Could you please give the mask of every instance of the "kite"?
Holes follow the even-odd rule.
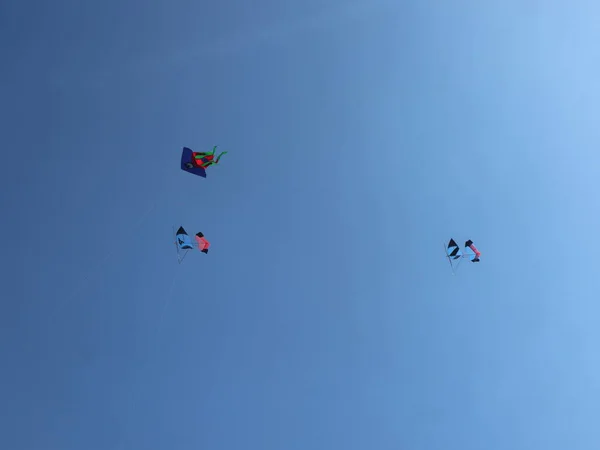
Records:
[[[203,253],[207,254],[211,243],[205,238],[202,232],[196,233],[195,238],[196,243],[192,241],[190,237],[181,225],[175,234],[175,243],[177,251],[178,262],[181,263],[189,251],[197,248]]]
[[[444,248],[453,273],[454,275],[463,257],[464,258],[469,258],[473,262],[480,262],[480,257],[481,253],[479,251],[474,245],[472,240],[468,240],[465,242],[464,253],[460,248],[458,244],[451,238],[448,243],[444,245]],[[455,264],[452,262],[456,262]]]
[[[195,152],[189,148],[185,147],[183,149],[181,160],[181,169],[187,172],[206,178],[206,169],[211,166],[218,164],[221,157],[228,152],[221,152],[215,159],[214,154],[217,147],[216,145],[211,152]]]

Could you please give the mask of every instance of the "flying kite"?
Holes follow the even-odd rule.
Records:
[[[195,233],[195,242],[192,241],[190,237],[181,225],[175,234],[175,243],[177,251],[178,262],[181,263],[189,251],[197,248],[203,253],[207,254],[211,243],[205,238],[202,232]]]
[[[218,164],[220,159],[226,152],[221,152],[215,159],[214,154],[217,147],[216,145],[211,152],[195,152],[189,148],[185,147],[183,149],[181,159],[181,169],[187,172],[206,178],[206,169],[211,166]]]
[[[466,258],[470,259],[472,263],[480,262],[480,257],[481,253],[474,245],[472,240],[466,240],[464,248],[464,253],[460,248],[458,244],[451,238],[446,246],[444,244],[444,248],[453,273],[457,270],[462,258]],[[453,265],[453,261],[459,261],[454,264]]]

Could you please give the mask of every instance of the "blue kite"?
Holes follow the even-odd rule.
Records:
[[[175,233],[175,243],[177,251],[178,262],[181,263],[189,251],[198,248],[203,253],[207,254],[211,245],[202,232],[195,233],[195,244],[192,240],[184,228],[181,225]]]
[[[474,263],[480,262],[481,253],[474,245],[472,240],[466,240],[464,248],[464,253],[454,239],[451,238],[448,243],[444,245],[445,252],[453,273],[455,273],[459,266],[462,258],[467,258]],[[458,261],[454,265],[453,261]]]

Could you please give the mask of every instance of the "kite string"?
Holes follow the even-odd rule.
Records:
[[[162,325],[166,310],[171,301],[173,294],[173,290],[174,290],[177,273],[178,272],[174,272],[169,289],[167,293],[167,297],[164,302],[160,317],[159,324],[159,333],[162,326]]]
[[[159,346],[161,342],[161,333],[165,316],[167,311],[168,307],[172,301],[173,295],[174,290],[178,273],[176,270],[173,274],[170,286],[167,292],[167,295],[165,300],[163,306],[160,316],[159,321],[156,332],[157,340],[156,350],[158,350]]]
[[[87,287],[89,282],[98,271],[113,257],[117,250],[117,247],[112,247],[105,255],[95,266],[95,268],[90,269],[84,277],[82,282],[67,296],[67,300],[57,309],[61,310],[69,304],[81,291]],[[167,184],[163,181],[163,185],[155,196],[153,201],[149,208],[134,222],[128,227],[133,228],[137,228],[141,227],[155,210],[158,202],[165,196],[164,184]]]

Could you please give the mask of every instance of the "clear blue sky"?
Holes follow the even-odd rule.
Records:
[[[2,170],[2,269],[0,325],[0,448],[8,450],[595,450],[600,448],[599,214],[600,10],[596,2],[448,1],[176,1],[7,1],[0,6]],[[229,152],[204,180],[178,170],[182,145],[205,151],[217,144]],[[205,233],[212,243],[210,254],[191,254],[178,266],[170,231],[177,225]],[[461,242],[471,237],[482,252],[481,264],[464,263],[453,277],[441,247],[450,236]]]

